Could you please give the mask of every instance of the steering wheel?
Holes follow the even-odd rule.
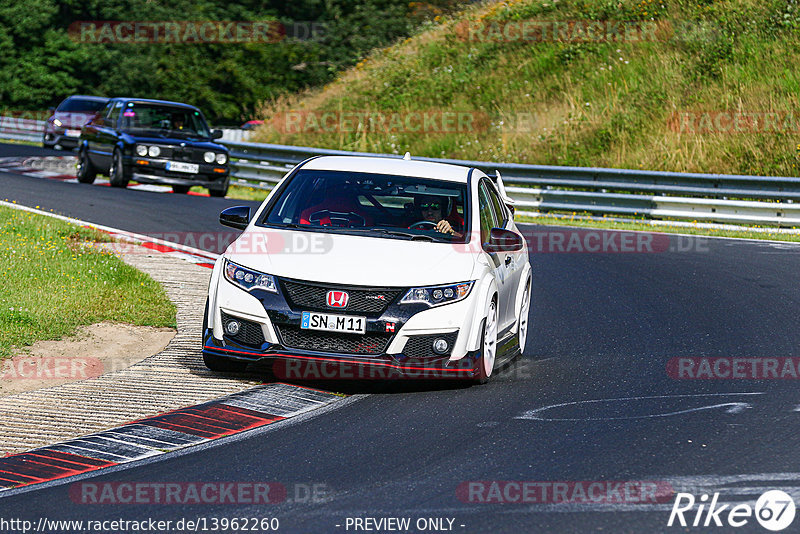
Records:
[[[353,223],[360,223],[359,226],[366,226],[366,221],[364,217],[354,212],[336,212],[328,210],[320,210],[309,215],[308,219],[310,223],[317,223],[323,225],[320,221],[324,218],[330,219],[330,225],[342,227],[347,227],[353,225]]]
[[[432,230],[436,230],[436,223],[425,220],[411,224],[408,228],[411,229]]]

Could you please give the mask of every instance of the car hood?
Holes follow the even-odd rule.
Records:
[[[273,275],[302,280],[351,285],[378,286],[417,286],[445,284],[469,280],[473,271],[475,254],[470,252],[469,245],[406,240],[402,239],[328,234],[318,232],[283,230],[255,227],[247,230],[226,250],[225,257],[242,266]]]
[[[124,132],[123,134],[127,141],[131,143],[154,144],[165,146],[181,146],[220,151],[228,150],[222,145],[200,138],[190,138],[186,139],[182,138],[171,137],[167,135],[155,135],[148,133],[144,135],[140,135]]]
[[[97,116],[97,112],[62,112],[56,111],[51,118],[51,120],[57,119],[62,123],[62,127],[74,129],[79,129]]]

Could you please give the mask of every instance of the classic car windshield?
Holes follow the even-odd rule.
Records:
[[[464,240],[466,234],[465,221],[469,221],[469,207],[466,184],[405,176],[335,171],[300,170],[283,189],[262,217],[259,224],[272,227],[287,227],[334,233],[345,233],[404,239],[419,239],[451,242]],[[454,232],[446,233],[435,230],[436,222],[446,220]]]
[[[104,108],[107,102],[104,100],[84,99],[78,98],[71,98],[64,101],[57,109],[58,112],[95,112]]]
[[[208,126],[200,112],[189,108],[149,103],[141,103],[131,102],[124,108],[119,130],[138,134],[147,133],[186,137],[200,137],[209,138],[211,134]]]

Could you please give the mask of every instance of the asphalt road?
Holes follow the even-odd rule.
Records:
[[[337,409],[290,424],[277,424],[208,446],[80,479],[85,483],[126,482],[277,482],[287,487],[288,499],[272,504],[84,504],[68,493],[75,480],[0,497],[0,518],[116,520],[278,517],[281,532],[385,532],[355,528],[348,518],[411,518],[452,518],[452,532],[767,532],[751,517],[745,527],[666,527],[674,498],[659,504],[609,502],[587,505],[572,503],[473,502],[490,494],[476,490],[471,500],[456,491],[473,481],[527,481],[552,482],[650,481],[696,495],[721,493],[720,502],[750,502],[767,489],[784,489],[800,504],[800,470],[798,466],[800,403],[797,382],[790,379],[675,379],[667,371],[670,359],[694,357],[761,358],[800,357],[800,331],[796,312],[800,307],[800,247],[783,244],[671,237],[667,251],[647,253],[531,253],[534,280],[530,339],[524,355],[485,386],[464,387],[451,384],[338,383],[321,386],[357,395]],[[221,208],[242,202],[69,184],[0,173],[1,198],[136,232],[223,231],[216,221]],[[306,489],[317,483],[318,499],[304,499]],[[528,233],[546,231],[543,227],[527,227]],[[788,531],[797,532],[798,518]]]

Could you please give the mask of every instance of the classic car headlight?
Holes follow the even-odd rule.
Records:
[[[148,154],[150,157],[154,157],[154,158],[159,156],[161,152],[160,148],[157,146],[150,146],[148,149]]]
[[[223,153],[220,153],[216,155],[216,163],[220,165],[224,165],[227,161],[227,155]]]
[[[138,155],[143,157],[147,155],[148,151],[148,147],[144,145],[136,145],[136,152]]]
[[[427,304],[431,307],[456,302],[462,300],[468,296],[475,281],[473,281],[456,284],[415,288],[410,289],[401,300],[399,304],[419,303],[423,303]]]
[[[225,279],[247,291],[254,289],[261,289],[272,292],[277,293],[277,287],[273,276],[245,268],[232,262],[226,260],[224,268]]]
[[[56,118],[57,119],[53,119],[53,124],[58,127],[61,127],[63,124],[60,120]]]
[[[214,152],[204,152],[204,161],[207,163],[212,163],[215,161],[216,155]]]

